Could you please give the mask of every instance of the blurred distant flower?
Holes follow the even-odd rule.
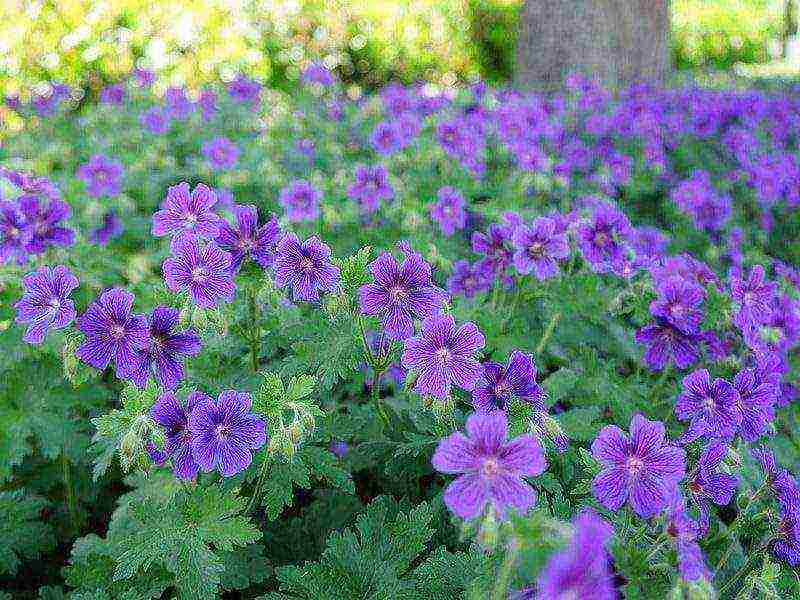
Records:
[[[195,108],[194,104],[187,97],[185,89],[178,87],[169,87],[165,93],[165,102],[167,114],[172,118],[181,121],[188,119]]]
[[[359,202],[363,212],[369,214],[376,212],[380,206],[381,202],[391,200],[394,196],[394,191],[388,180],[388,171],[383,165],[368,166],[358,165],[355,171],[355,182],[348,187],[347,193],[349,198]]]
[[[323,196],[321,191],[317,189],[309,182],[305,180],[297,180],[281,190],[279,201],[281,205],[285,209],[288,220],[293,222],[310,221],[316,220],[319,216],[320,211],[319,206]]]
[[[456,230],[463,229],[466,223],[466,211],[465,213],[466,202],[460,192],[451,186],[446,186],[439,189],[437,193],[437,200],[431,207],[431,218],[439,224],[442,233],[448,237],[452,236]]]
[[[212,168],[218,170],[230,170],[236,165],[240,152],[239,148],[227,138],[223,137],[218,137],[208,141],[204,142],[202,146],[202,154],[209,162]]]
[[[113,84],[102,89],[100,95],[100,102],[104,104],[119,106],[124,104],[126,93],[124,85],[120,84]]]
[[[107,245],[110,240],[120,236],[123,230],[123,225],[121,221],[114,211],[108,211],[104,216],[102,226],[91,231],[89,237],[90,241],[101,246]]]
[[[149,132],[155,135],[162,135],[168,132],[170,127],[170,117],[166,110],[160,107],[153,107],[141,113],[139,117],[140,125]]]
[[[124,171],[122,163],[118,160],[112,159],[100,154],[94,154],[87,163],[79,167],[76,176],[87,184],[87,193],[95,199],[103,196],[114,197],[120,193]]]

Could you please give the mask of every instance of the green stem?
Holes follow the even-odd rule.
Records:
[[[662,533],[656,540],[653,545],[652,550],[648,554],[645,559],[647,563],[654,557],[664,544],[665,540],[667,542],[666,533]]]
[[[755,502],[764,492],[768,487],[766,480],[749,498],[746,506],[731,523],[722,539],[730,536],[740,525],[743,518],[749,511],[751,507]],[[726,564],[733,552],[734,545],[730,544],[718,563],[715,568],[715,573],[719,573]]]
[[[518,545],[513,538],[509,543],[508,547],[506,551],[506,555],[498,573],[496,582],[492,593],[491,600],[506,600],[509,590],[511,577],[513,568],[516,561],[519,550]]]
[[[536,349],[536,353],[537,357],[540,356],[547,343],[554,332],[562,316],[562,312],[556,312],[551,318]]]
[[[253,493],[247,506],[245,514],[252,514],[257,509],[260,504],[260,500],[264,483],[266,479],[268,469],[271,463],[271,456],[267,453],[263,460],[256,484],[254,488]]]
[[[384,426],[388,430],[390,425],[390,421],[387,413],[385,404],[380,395],[380,381],[385,371],[381,370],[379,371],[375,371],[375,375],[371,391],[371,395],[373,403]]]
[[[260,354],[260,346],[261,332],[260,323],[258,318],[257,301],[256,303],[257,289],[251,288],[248,294],[248,305],[252,330],[251,329],[250,344],[251,367],[254,373],[258,373],[260,364],[259,356]]]
[[[80,531],[78,518],[76,501],[71,479],[71,472],[70,465],[65,452],[63,450],[61,457],[63,478],[64,482],[66,500],[71,523],[73,529],[76,534]]]
[[[759,551],[760,552],[754,552],[749,556],[747,558],[741,568],[723,585],[718,589],[719,596],[722,597],[723,592],[733,585],[739,578],[749,570],[752,562],[760,556],[763,556],[763,552]],[[765,550],[768,544],[765,544],[760,550]]]

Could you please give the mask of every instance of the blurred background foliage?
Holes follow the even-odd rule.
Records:
[[[513,70],[517,21],[522,0],[21,0],[1,0],[0,5],[0,94],[31,90],[48,81],[59,81],[95,91],[138,66],[156,69],[161,75],[161,85],[184,84],[195,86],[211,79],[227,79],[240,70],[280,88],[288,86],[297,78],[300,69],[311,60],[323,59],[346,82],[355,86],[351,91],[376,88],[392,78],[409,82],[421,79],[447,84],[481,77],[495,84],[507,80]],[[682,69],[728,69],[738,63],[763,63],[780,54],[784,0],[673,0],[673,49],[676,65]]]

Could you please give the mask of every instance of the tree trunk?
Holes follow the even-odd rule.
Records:
[[[551,90],[560,87],[565,77],[573,72],[580,72],[590,77],[598,77],[605,85],[622,86],[639,81],[662,83],[669,69],[669,0],[526,0],[521,14],[517,56],[517,85]]]

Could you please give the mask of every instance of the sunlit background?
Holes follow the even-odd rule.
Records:
[[[171,84],[195,85],[213,79],[228,79],[240,71],[278,87],[290,85],[307,62],[320,59],[344,81],[353,85],[351,92],[377,87],[391,79],[410,81],[422,79],[446,85],[481,77],[495,83],[508,79],[512,69],[520,0],[168,0],[117,0],[109,1],[61,0],[57,2],[6,0],[0,3],[0,93],[30,93],[55,80],[95,91],[138,66],[157,70],[161,87]],[[784,59],[784,0],[673,0],[673,57],[678,69],[705,72],[737,69],[755,71],[795,72],[796,68]]]

